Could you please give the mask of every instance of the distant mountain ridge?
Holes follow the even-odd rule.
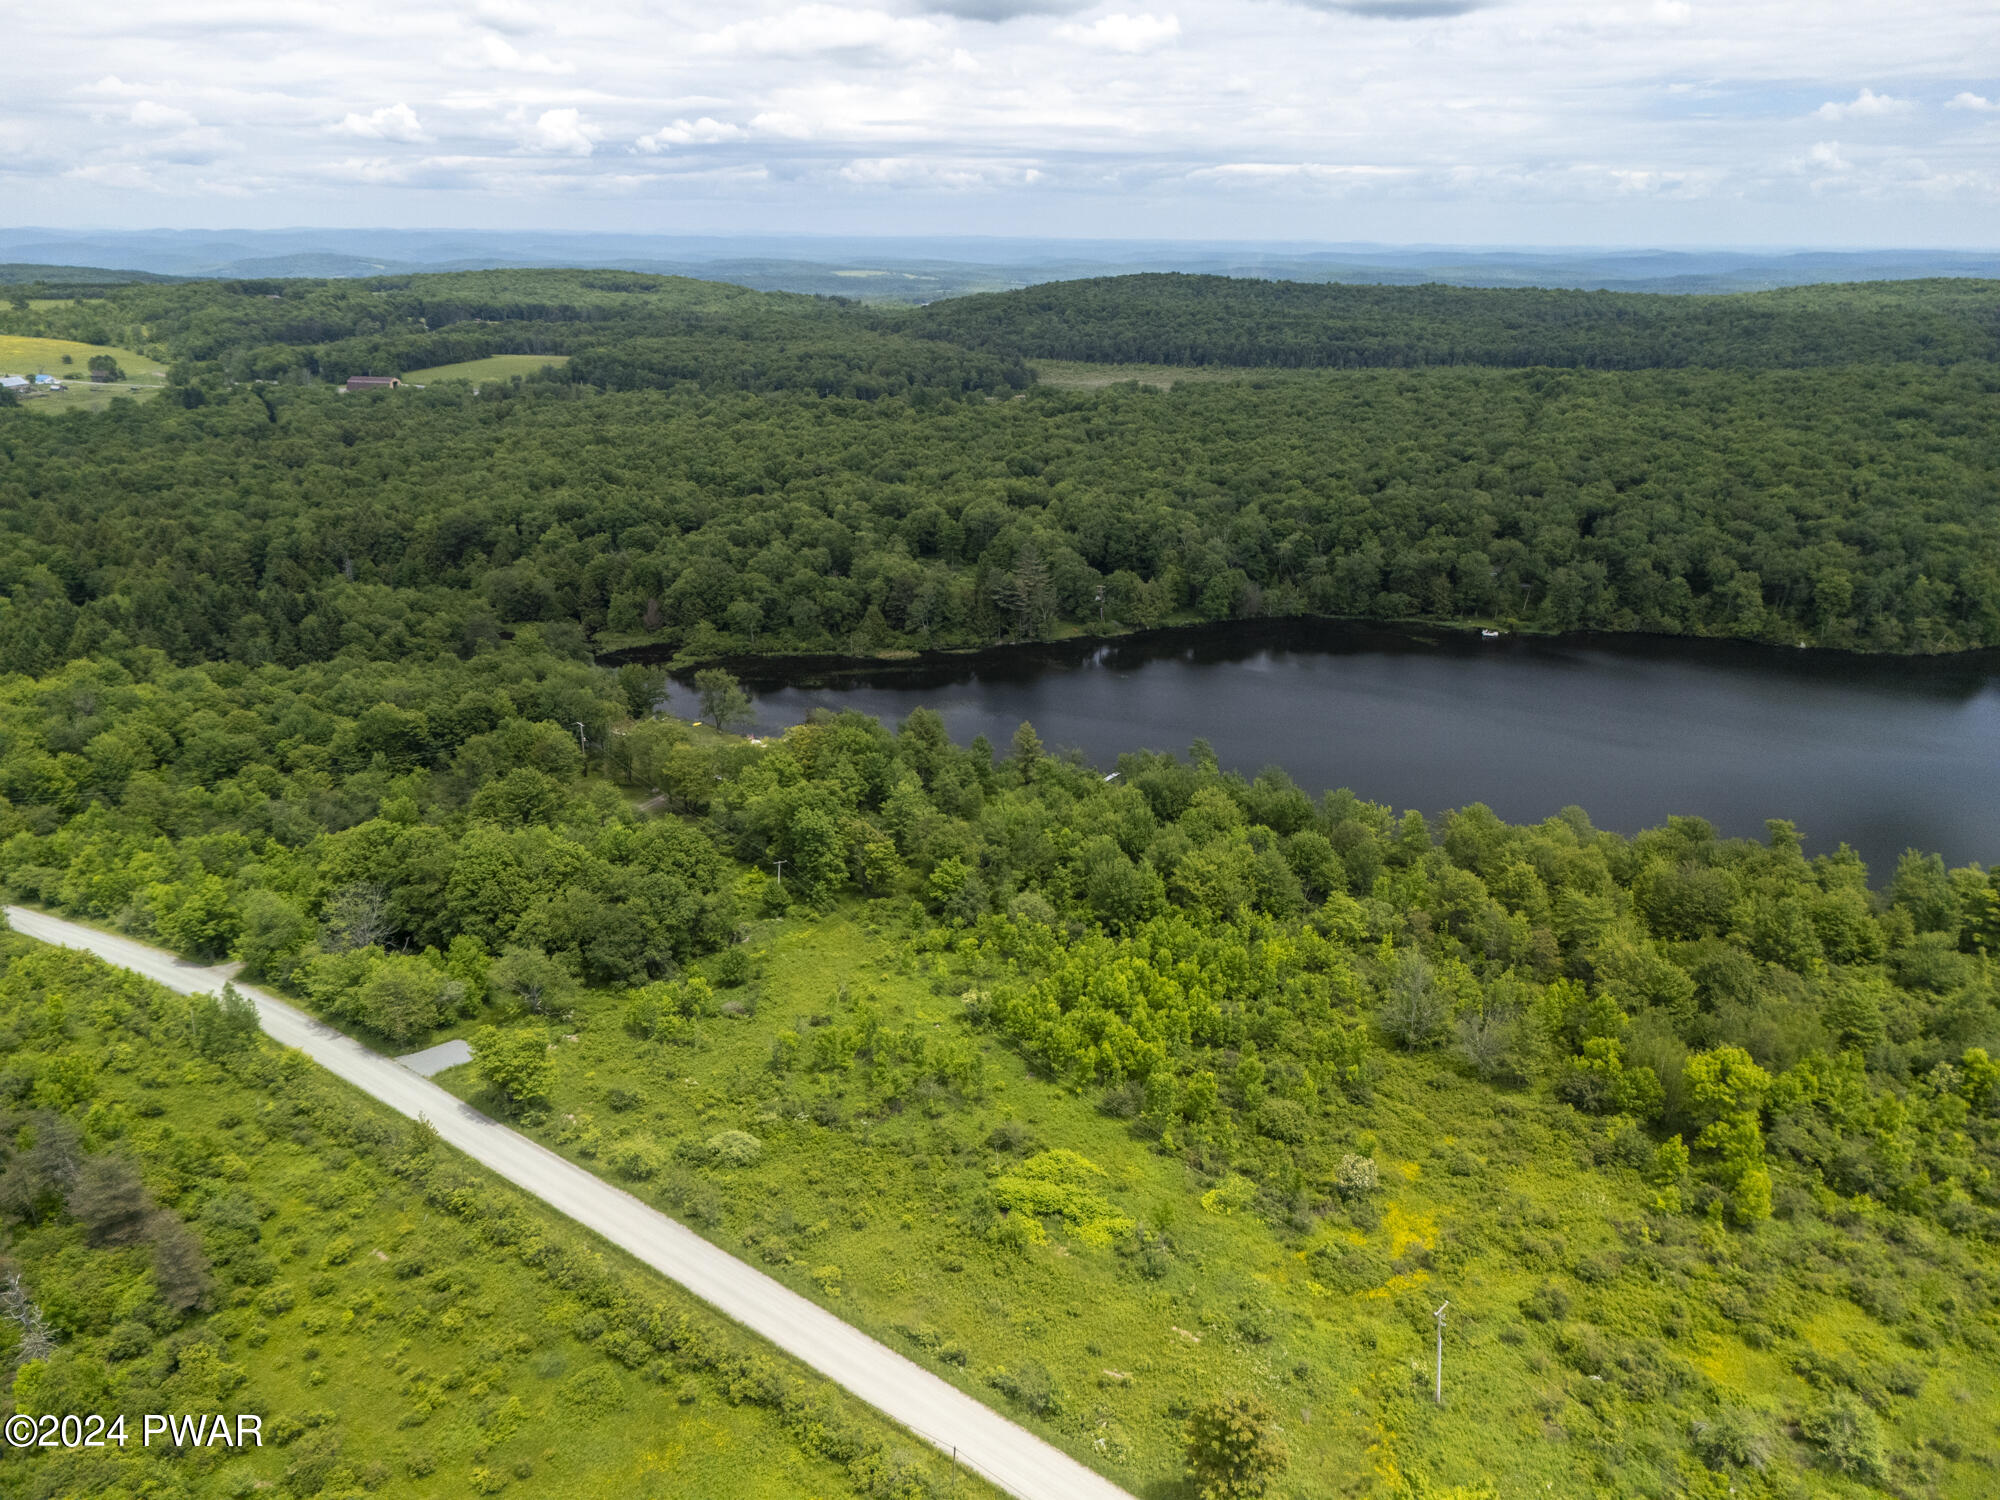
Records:
[[[171,282],[182,278],[150,272],[91,266],[6,262],[0,264],[0,285],[97,286]]]
[[[0,230],[0,257],[75,283],[160,277],[241,278],[355,277],[482,269],[576,267],[686,275],[751,287],[904,303],[1131,272],[1176,271],[1249,278],[1392,285],[1440,283],[1472,287],[1536,287],[1694,294],[1740,292],[1833,282],[1951,277],[2000,277],[2000,251],[1923,250],[1783,251],[1475,247],[917,237],[737,235],[681,236],[616,233],[361,229],[77,231],[24,227]]]

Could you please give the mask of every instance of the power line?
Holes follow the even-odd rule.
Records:
[[[1442,1406],[1443,1341],[1445,1328],[1445,1313],[1449,1305],[1448,1300],[1435,1311],[1437,1333],[1436,1350],[1436,1373],[1435,1400],[1437,1405]]]

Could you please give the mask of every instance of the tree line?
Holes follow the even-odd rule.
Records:
[[[1791,288],[1750,294],[1692,296],[1551,289],[1485,289],[1435,285],[1409,287],[1290,282],[1174,273],[1069,280],[936,302],[911,319],[926,336],[965,346],[1043,358],[1094,362],[1323,368],[1458,366],[1549,367],[1609,370],[1664,368],[1795,368],[1886,362],[1944,364],[2000,358],[2000,284],[1964,278]]]

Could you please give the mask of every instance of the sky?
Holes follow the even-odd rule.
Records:
[[[370,226],[720,233],[952,234],[1528,245],[2000,247],[2000,5],[1991,0],[1225,0],[881,0],[871,3],[483,0],[447,6],[415,0],[178,0],[165,7],[94,3],[12,6],[0,72],[0,222],[75,228]]]

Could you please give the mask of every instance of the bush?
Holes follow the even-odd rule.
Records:
[[[1694,1422],[1690,1439],[1696,1453],[1709,1468],[1720,1471],[1726,1467],[1762,1469],[1769,1459],[1770,1441],[1761,1424],[1750,1414],[1736,1408],[1725,1408],[1712,1420]]]
[[[1209,1401],[1189,1416],[1184,1429],[1184,1449],[1188,1471],[1204,1500],[1248,1500],[1264,1495],[1272,1478],[1286,1468],[1290,1456],[1276,1429],[1276,1416],[1269,1406],[1255,1395],[1236,1395]]]
[[[1003,1208],[1039,1219],[1060,1216],[1083,1244],[1103,1248],[1132,1230],[1132,1220],[1122,1215],[1098,1192],[1097,1183],[1107,1175],[1097,1164],[1071,1150],[1061,1148],[1037,1153],[993,1182],[994,1196]]]
[[[1348,1294],[1363,1292],[1382,1285],[1391,1276],[1391,1268],[1386,1257],[1372,1247],[1335,1240],[1315,1247],[1307,1254],[1307,1267],[1313,1279],[1330,1290]]]
[[[555,1066],[549,1055],[548,1036],[538,1025],[504,1030],[494,1027],[483,1027],[472,1040],[473,1059],[484,1081],[504,1098],[511,1109],[544,1098],[554,1082]]]
[[[602,1364],[597,1364],[562,1379],[557,1389],[557,1400],[560,1405],[585,1415],[601,1415],[622,1409],[625,1404],[624,1392],[615,1374]]]
[[[1834,1393],[1826,1403],[1800,1420],[1800,1432],[1807,1442],[1820,1451],[1827,1465],[1846,1475],[1873,1483],[1883,1477],[1887,1468],[1880,1422],[1874,1413],[1853,1394],[1843,1391]]]
[[[1354,1198],[1375,1191],[1380,1183],[1377,1163],[1370,1157],[1358,1156],[1350,1153],[1343,1156],[1336,1170],[1335,1187],[1344,1198]]]
[[[758,1137],[742,1130],[727,1130],[709,1138],[706,1143],[706,1153],[710,1161],[719,1166],[740,1168],[754,1165],[760,1160],[764,1145]]]
[[[713,965],[714,983],[729,988],[741,986],[750,978],[752,967],[749,952],[741,946],[733,946],[723,950],[715,959]]]
[[[988,1374],[987,1384],[1035,1415],[1047,1417],[1054,1416],[1061,1410],[1062,1400],[1060,1392],[1047,1368],[1038,1362],[1031,1361],[1016,1369],[998,1368]]]
[[[715,1008],[713,989],[706,979],[696,974],[681,980],[649,984],[640,990],[627,1005],[624,1016],[624,1028],[633,1036],[649,1040],[663,1040],[679,1035],[686,1021],[714,1012]]]
[[[1555,1283],[1546,1281],[1521,1301],[1520,1306],[1523,1315],[1540,1322],[1556,1322],[1566,1316],[1571,1306],[1571,1300],[1566,1290]]]
[[[621,1142],[613,1148],[608,1157],[608,1165],[620,1176],[632,1181],[645,1182],[657,1176],[664,1166],[663,1154],[651,1142],[643,1139],[634,1139]]]
[[[1261,1134],[1288,1143],[1295,1144],[1305,1141],[1311,1134],[1311,1117],[1303,1106],[1291,1100],[1279,1098],[1268,1098],[1258,1107],[1256,1126]]]

